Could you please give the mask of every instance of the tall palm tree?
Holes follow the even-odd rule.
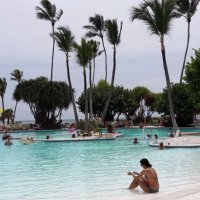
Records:
[[[187,23],[187,41],[186,48],[183,61],[181,73],[180,80],[180,84],[182,84],[183,74],[184,72],[186,59],[189,45],[190,39],[190,25],[192,17],[195,13],[197,10],[197,6],[200,0],[176,0],[176,3],[175,12],[177,15],[177,17],[184,17],[186,19]]]
[[[57,13],[57,9],[55,5],[50,3],[48,0],[41,0],[41,4],[43,8],[37,6],[36,9],[36,16],[40,19],[47,20],[51,22],[52,28],[52,35],[54,35],[54,28],[55,24],[61,17],[63,13],[63,11],[61,8]],[[50,79],[52,82],[53,78],[53,69],[54,55],[55,39],[53,36],[53,45],[52,50],[51,67],[51,77]]]
[[[113,91],[114,85],[115,76],[116,68],[116,50],[117,44],[118,46],[121,40],[120,37],[121,37],[122,25],[123,24],[121,21],[120,28],[119,28],[117,23],[117,19],[113,19],[115,20],[107,20],[106,23],[106,32],[107,38],[111,45],[113,45],[113,68],[112,72],[111,85],[107,100],[104,109],[102,119],[104,122],[107,112],[111,99]]]
[[[18,85],[22,80],[23,75],[23,71],[18,70],[20,69],[15,69],[15,71],[14,69],[12,73],[11,71],[11,80],[17,81]],[[13,118],[12,119],[14,123],[16,111],[17,107],[18,101],[16,101],[15,108],[14,109]]]
[[[71,99],[72,97],[72,102],[76,124],[79,122],[76,105],[75,100],[74,91],[72,87],[70,71],[69,62],[69,53],[73,51],[73,47],[75,42],[74,37],[70,29],[66,27],[59,27],[57,32],[55,32],[53,37],[54,37],[57,42],[57,44],[60,50],[64,52],[66,57],[66,59],[67,75],[70,89]]]
[[[5,120],[4,113],[5,109],[4,102],[4,97],[7,85],[6,79],[4,78],[0,78],[0,94],[2,102],[2,107],[3,111],[2,114],[2,118],[3,124],[5,124]]]
[[[171,90],[170,80],[167,63],[166,56],[164,40],[164,36],[169,33],[172,20],[177,16],[174,15],[175,1],[173,0],[162,0],[161,2],[157,0],[146,0],[141,4],[140,3],[139,7],[132,7],[131,14],[131,21],[135,20],[136,19],[140,20],[146,24],[151,34],[157,35],[160,39],[163,64],[165,74],[167,89],[168,98],[170,111],[170,114],[174,131],[177,132],[179,131],[174,112],[172,97]]]
[[[105,22],[103,16],[98,14],[94,14],[96,15],[94,17],[90,17],[89,20],[89,22],[93,25],[85,25],[83,28],[87,29],[89,31],[86,33],[86,37],[92,38],[93,37],[99,37],[101,40],[104,51],[105,59],[105,80],[107,83],[107,54],[104,42],[104,34],[106,30],[105,26]]]
[[[81,43],[80,45],[76,44],[74,46],[76,50],[76,55],[77,61],[83,68],[84,86],[85,105],[85,130],[88,131],[88,98],[87,85],[86,68],[89,63],[91,59],[91,48],[89,44],[89,42],[87,42],[85,38],[83,38],[81,39]]]

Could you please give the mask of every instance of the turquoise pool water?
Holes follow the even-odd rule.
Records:
[[[58,143],[46,143],[40,142],[29,145],[23,145],[17,140],[13,141],[14,145],[10,147],[4,146],[3,141],[0,141],[0,199],[3,200],[56,200],[74,200],[78,199],[83,200],[100,200],[134,199],[134,193],[128,190],[127,188],[131,181],[131,177],[126,175],[124,171],[133,170],[140,171],[141,169],[139,162],[141,158],[146,157],[157,170],[160,182],[160,191],[170,190],[173,188],[193,183],[198,182],[200,177],[199,170],[200,148],[195,149],[170,149],[160,150],[148,146],[148,141],[142,139],[143,134],[141,129],[118,129],[125,135],[117,140]],[[162,128],[162,129],[152,129],[145,130],[145,133],[157,134],[161,137],[166,137],[169,129]],[[65,132],[38,132],[32,134],[50,134],[63,133]],[[132,142],[134,137],[139,137],[139,144],[134,145]],[[185,129],[181,131],[200,131],[200,129]],[[16,136],[21,133],[13,135]]]

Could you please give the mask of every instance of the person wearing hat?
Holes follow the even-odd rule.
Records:
[[[134,189],[139,186],[141,187],[144,192],[149,193],[154,193],[159,192],[159,185],[158,178],[157,174],[155,170],[146,158],[144,158],[140,160],[141,165],[143,168],[143,169],[140,173],[136,172],[129,172],[126,174],[133,176],[134,180],[132,182],[129,187],[129,189]]]

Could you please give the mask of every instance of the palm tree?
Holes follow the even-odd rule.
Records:
[[[5,109],[4,102],[4,97],[7,85],[6,79],[4,78],[0,78],[0,94],[2,102],[2,107],[3,111],[2,114],[2,118],[3,124],[5,124],[5,120],[4,113]]]
[[[37,6],[36,9],[36,16],[40,19],[42,19],[50,21],[52,26],[52,35],[54,35],[54,28],[55,24],[61,17],[63,13],[62,9],[61,9],[57,12],[56,6],[53,4],[52,4],[47,0],[41,0],[41,4],[43,8],[41,8]],[[52,51],[51,68],[51,82],[53,79],[53,69],[54,53],[55,39],[53,36],[53,46]]]
[[[171,120],[172,120],[173,130],[178,133],[179,129],[176,120],[174,112],[172,97],[171,90],[170,80],[167,64],[166,57],[164,40],[164,36],[169,33],[172,20],[177,16],[175,14],[174,16],[175,1],[173,0],[163,0],[160,2],[157,0],[146,0],[138,7],[132,7],[131,14],[131,20],[133,21],[136,19],[140,20],[146,24],[151,33],[152,34],[156,35],[160,38],[161,46],[161,50],[165,75],[167,87],[167,91],[169,104]]]
[[[121,34],[122,29],[122,25],[123,23],[121,21],[120,29],[118,28],[117,19],[113,19],[115,20],[107,20],[106,23],[106,32],[107,38],[111,45],[113,45],[113,68],[112,72],[111,85],[107,100],[105,106],[103,113],[102,119],[104,122],[107,112],[111,99],[113,91],[114,85],[115,76],[116,68],[116,48],[118,44],[119,46]]]
[[[190,39],[190,25],[192,16],[194,15],[197,9],[197,6],[200,0],[176,0],[176,3],[175,12],[177,15],[177,17],[184,17],[186,19],[187,23],[187,41],[186,48],[184,56],[182,68],[181,73],[180,80],[180,84],[182,84],[183,74],[184,72],[186,59],[189,45]]]
[[[67,75],[70,89],[71,99],[72,97],[72,102],[74,113],[76,123],[77,125],[79,121],[77,111],[74,94],[74,91],[72,87],[70,72],[69,61],[69,53],[73,51],[73,47],[75,42],[74,39],[74,37],[70,29],[66,27],[59,27],[57,32],[54,33],[54,37],[57,42],[57,44],[60,50],[64,52],[66,57],[66,59]]]
[[[76,44],[74,46],[76,50],[76,53],[77,61],[83,68],[84,83],[84,87],[85,105],[85,130],[88,131],[88,98],[87,85],[86,68],[92,58],[91,57],[91,48],[89,42],[85,41],[87,40],[83,38],[81,39],[81,43],[80,45]]]
[[[107,83],[107,54],[104,42],[104,34],[106,30],[105,26],[105,22],[103,16],[98,14],[94,14],[96,15],[94,17],[90,17],[89,20],[89,22],[93,25],[85,25],[83,28],[87,29],[89,31],[86,33],[86,37],[92,38],[93,37],[99,37],[101,40],[104,51],[105,59],[105,80]]]
[[[11,73],[11,80],[17,81],[18,84],[22,81],[23,73],[24,72],[17,69],[16,69],[12,72]],[[17,107],[18,101],[16,101],[15,108],[14,109],[13,118],[12,119],[14,123],[16,111]]]

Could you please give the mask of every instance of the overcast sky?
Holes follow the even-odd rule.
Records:
[[[64,12],[60,20],[56,23],[56,27],[61,26],[69,26],[74,35],[78,44],[86,31],[82,27],[89,24],[89,17],[93,16],[97,13],[103,15],[105,19],[117,19],[119,24],[123,20],[123,26],[120,45],[117,48],[117,67],[116,72],[115,85],[122,85],[126,88],[132,89],[137,86],[145,86],[153,92],[160,92],[166,86],[161,56],[159,39],[155,36],[151,36],[145,25],[139,21],[130,22],[130,12],[131,6],[137,6],[142,0],[68,0],[51,0],[56,6]],[[5,77],[8,83],[5,98],[5,108],[14,108],[15,103],[12,99],[12,95],[16,82],[10,80],[10,74],[14,69],[18,69],[24,72],[24,79],[28,79],[43,76],[50,78],[50,73],[52,46],[52,40],[49,34],[52,31],[50,22],[36,18],[35,6],[40,6],[40,0],[0,0],[1,7],[0,18],[0,78]],[[179,19],[174,21],[170,33],[166,38],[166,52],[169,71],[171,82],[179,82],[184,53],[185,52],[187,33],[187,24],[185,19]],[[76,91],[76,98],[78,98],[83,90],[83,83],[82,68],[77,64],[73,54],[71,54],[70,61],[70,67],[72,83]],[[65,81],[67,80],[65,57],[63,53],[55,45],[54,70],[54,80]],[[200,30],[199,22],[200,16],[200,11],[197,11],[191,22],[191,39],[187,59],[188,62],[193,54],[192,48],[200,48],[200,42],[199,38]],[[20,102],[17,109],[16,120],[32,120],[33,118],[28,107],[25,103]],[[96,60],[96,73],[95,82],[97,82],[105,77],[104,57],[103,54]],[[106,41],[106,48],[108,52],[108,81],[111,81],[112,65],[112,46]],[[73,113],[71,108],[64,114],[63,118],[69,119],[73,118]]]

